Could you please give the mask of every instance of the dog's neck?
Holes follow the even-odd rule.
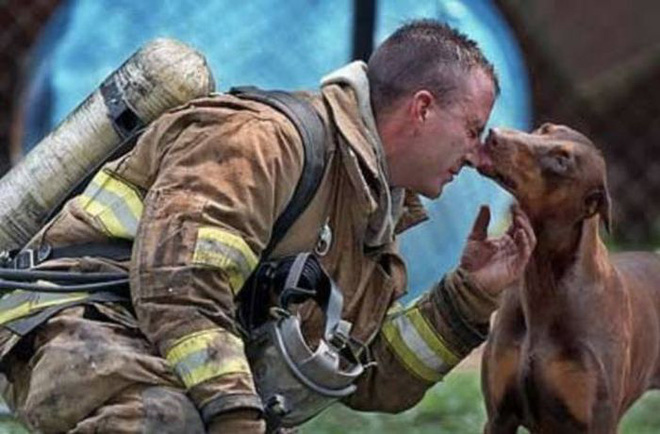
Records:
[[[556,220],[544,220],[540,221],[533,221],[533,228],[537,238],[537,244],[530,261],[537,266],[541,266],[551,272],[557,278],[561,277],[566,271],[569,266],[574,262],[574,256],[581,238],[583,224],[581,222],[575,223]]]
[[[563,279],[589,279],[593,276],[600,276],[603,268],[607,266],[607,251],[598,234],[599,217],[593,217],[574,224],[546,221],[542,223],[534,223],[534,229],[537,236],[537,244],[525,271],[523,289],[523,300],[529,310],[535,312],[547,305],[548,301],[554,297],[563,297],[561,289]]]

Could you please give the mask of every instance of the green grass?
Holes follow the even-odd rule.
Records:
[[[414,408],[398,415],[392,415],[356,412],[337,404],[314,420],[304,425],[301,430],[303,434],[332,434],[357,433],[392,434],[396,433],[417,434],[443,433],[458,434],[475,434],[482,433],[485,417],[485,411],[479,385],[479,374],[474,371],[458,371],[449,375],[445,381],[437,385],[428,392],[423,400]],[[647,393],[627,414],[621,425],[620,434],[660,434],[660,390]],[[0,417],[0,434],[27,434],[21,425],[7,417]],[[521,434],[527,430],[520,429]]]
[[[394,415],[355,412],[340,405],[335,405],[316,419],[302,426],[303,434],[312,433],[327,434],[352,432],[385,434],[406,432],[418,434],[429,433],[476,433],[481,432],[485,418],[485,410],[482,404],[478,373],[470,372],[455,372],[444,381],[431,389],[416,407],[400,414]],[[396,393],[405,393],[405,391],[396,391]]]
[[[423,400],[414,408],[398,415],[371,414],[352,411],[340,405],[336,405],[320,416],[302,427],[302,434],[366,433],[383,434],[397,433],[418,434],[434,433],[469,434],[482,433],[485,420],[485,411],[480,389],[478,372],[461,371],[450,374],[444,382],[437,385],[428,392]],[[620,427],[620,434],[660,434],[660,391],[653,391],[646,394],[627,414]],[[523,428],[520,433],[527,432]]]
[[[626,414],[621,425],[621,434],[656,434],[660,432],[660,391],[650,391],[645,394]]]
[[[28,432],[22,425],[9,416],[0,416],[0,434],[27,434]]]

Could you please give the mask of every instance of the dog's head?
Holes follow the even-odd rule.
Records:
[[[577,222],[599,214],[607,230],[610,231],[610,200],[607,188],[605,163],[602,154],[587,137],[568,127],[546,123],[530,134],[510,129],[492,129],[484,145],[484,157],[478,169],[483,174],[491,178],[504,188],[513,194],[531,218],[540,220],[555,219],[567,222]]]

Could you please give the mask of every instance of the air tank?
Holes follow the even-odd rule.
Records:
[[[0,250],[20,248],[44,225],[49,214],[87,174],[111,155],[125,139],[169,109],[193,99],[213,92],[215,85],[212,74],[203,55],[178,40],[160,38],[147,43],[114,72],[27,155],[0,180]]]

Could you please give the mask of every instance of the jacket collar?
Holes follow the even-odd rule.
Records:
[[[366,73],[366,63],[357,60],[325,76],[321,81],[322,91],[328,101],[338,128],[348,144],[368,170],[370,176],[378,179],[382,173],[384,177],[383,181],[387,181],[387,169],[381,141],[377,131],[375,120],[370,102],[368,81]]]
[[[347,163],[350,178],[358,193],[358,197],[370,214],[365,243],[368,247],[377,247],[392,241],[395,233],[425,220],[427,216],[419,198],[415,195],[400,188],[391,188],[389,184],[387,164],[370,102],[368,81],[364,62],[356,61],[322,78],[322,93],[329,106],[338,130],[345,141],[345,145],[340,147]],[[410,208],[411,203],[417,204]]]

